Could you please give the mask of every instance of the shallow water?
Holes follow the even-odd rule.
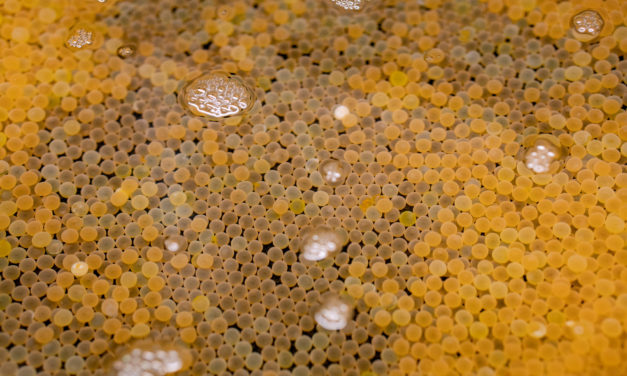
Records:
[[[217,1],[5,0],[0,2],[0,357],[0,375],[102,375],[117,369],[182,369],[179,375],[527,375],[617,375],[627,373],[627,250],[626,100],[627,2],[476,1],[358,1],[365,9],[347,12],[324,0]],[[330,244],[301,244],[323,232]],[[311,249],[328,256],[316,262],[302,250]],[[347,306],[336,312],[327,303],[340,301]],[[317,324],[316,311],[333,321]],[[170,358],[158,364],[154,355],[167,353]]]

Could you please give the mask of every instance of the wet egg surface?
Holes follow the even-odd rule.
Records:
[[[137,374],[295,376],[318,375],[624,375],[627,371],[627,170],[627,59],[627,7],[624,1],[442,0],[407,1],[273,0],[254,1],[148,0],[2,0],[0,8],[0,376],[132,375]]]

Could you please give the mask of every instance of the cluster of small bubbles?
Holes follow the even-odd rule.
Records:
[[[92,47],[95,43],[95,31],[86,25],[80,24],[75,26],[70,29],[68,37],[66,41],[66,46],[71,49],[78,50],[89,47]]]
[[[598,37],[603,29],[605,23],[602,16],[596,10],[588,9],[589,10],[584,10],[574,15],[571,20],[571,23],[575,37],[581,41],[588,42]]]
[[[190,82],[181,90],[179,96],[179,101],[182,106],[190,111],[193,115],[207,117],[211,119],[218,120],[222,118],[245,114],[251,110],[256,100],[256,96],[251,87],[247,84],[238,76],[219,71],[215,71],[201,75]]]
[[[371,1],[372,0],[330,0],[330,1],[334,6],[339,8],[343,10],[352,11],[359,11],[363,9],[366,4],[367,3]]]

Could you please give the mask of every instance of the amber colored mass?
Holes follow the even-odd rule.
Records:
[[[296,376],[317,375],[627,375],[627,231],[627,143],[627,1],[485,0],[370,1],[362,12],[341,11],[325,0],[204,1],[1,0],[0,9],[0,376],[104,375],[118,354],[140,340],[166,343],[189,352],[178,375]],[[254,92],[257,104],[247,113],[214,121],[188,113],[178,100],[179,90],[196,77],[216,69],[241,78]],[[318,262],[307,262],[299,252],[299,239],[305,230],[325,225],[337,231],[344,242],[338,253]],[[352,303],[354,314],[342,330],[327,330],[316,324],[313,311],[326,294],[335,294]],[[536,173],[525,166],[524,155],[539,135],[550,140],[562,152],[550,173]],[[336,187],[328,185],[318,167],[326,160],[345,161],[349,170]],[[89,25],[94,42],[74,51],[65,47],[71,30],[79,23]],[[599,29],[582,36],[573,32],[571,18],[587,9],[585,24]],[[176,239],[176,253],[164,246],[165,239]],[[133,53],[118,55],[122,46],[132,46]]]

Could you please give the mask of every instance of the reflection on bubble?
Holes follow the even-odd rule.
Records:
[[[560,152],[558,148],[547,140],[540,138],[536,140],[535,144],[528,149],[525,155],[525,162],[526,167],[536,173],[546,173],[550,172],[553,164],[560,156]]]
[[[319,325],[325,329],[330,330],[341,330],[346,326],[352,315],[352,307],[338,296],[334,295],[325,299],[314,315],[314,318]]]
[[[196,116],[204,116],[216,120],[227,117],[245,114],[250,111],[254,104],[256,97],[253,91],[240,77],[223,72],[215,71],[203,75],[193,80],[184,87],[179,95],[180,104]]]
[[[345,163],[334,159],[330,159],[321,163],[319,169],[323,179],[328,185],[332,186],[336,186],[342,184],[345,180],[348,173],[348,169]]]
[[[573,32],[575,37],[580,41],[587,42],[592,40],[599,36],[604,26],[604,21],[601,15],[596,10],[585,10],[578,13],[572,17],[571,22]]]
[[[332,229],[326,226],[319,226],[305,233],[301,240],[301,244],[300,248],[304,258],[309,261],[320,261],[339,251],[342,245],[342,240],[338,234]]]
[[[135,46],[131,45],[122,45],[124,46],[120,46],[117,50],[117,55],[122,58],[126,58],[131,57],[135,54],[136,49]]]

